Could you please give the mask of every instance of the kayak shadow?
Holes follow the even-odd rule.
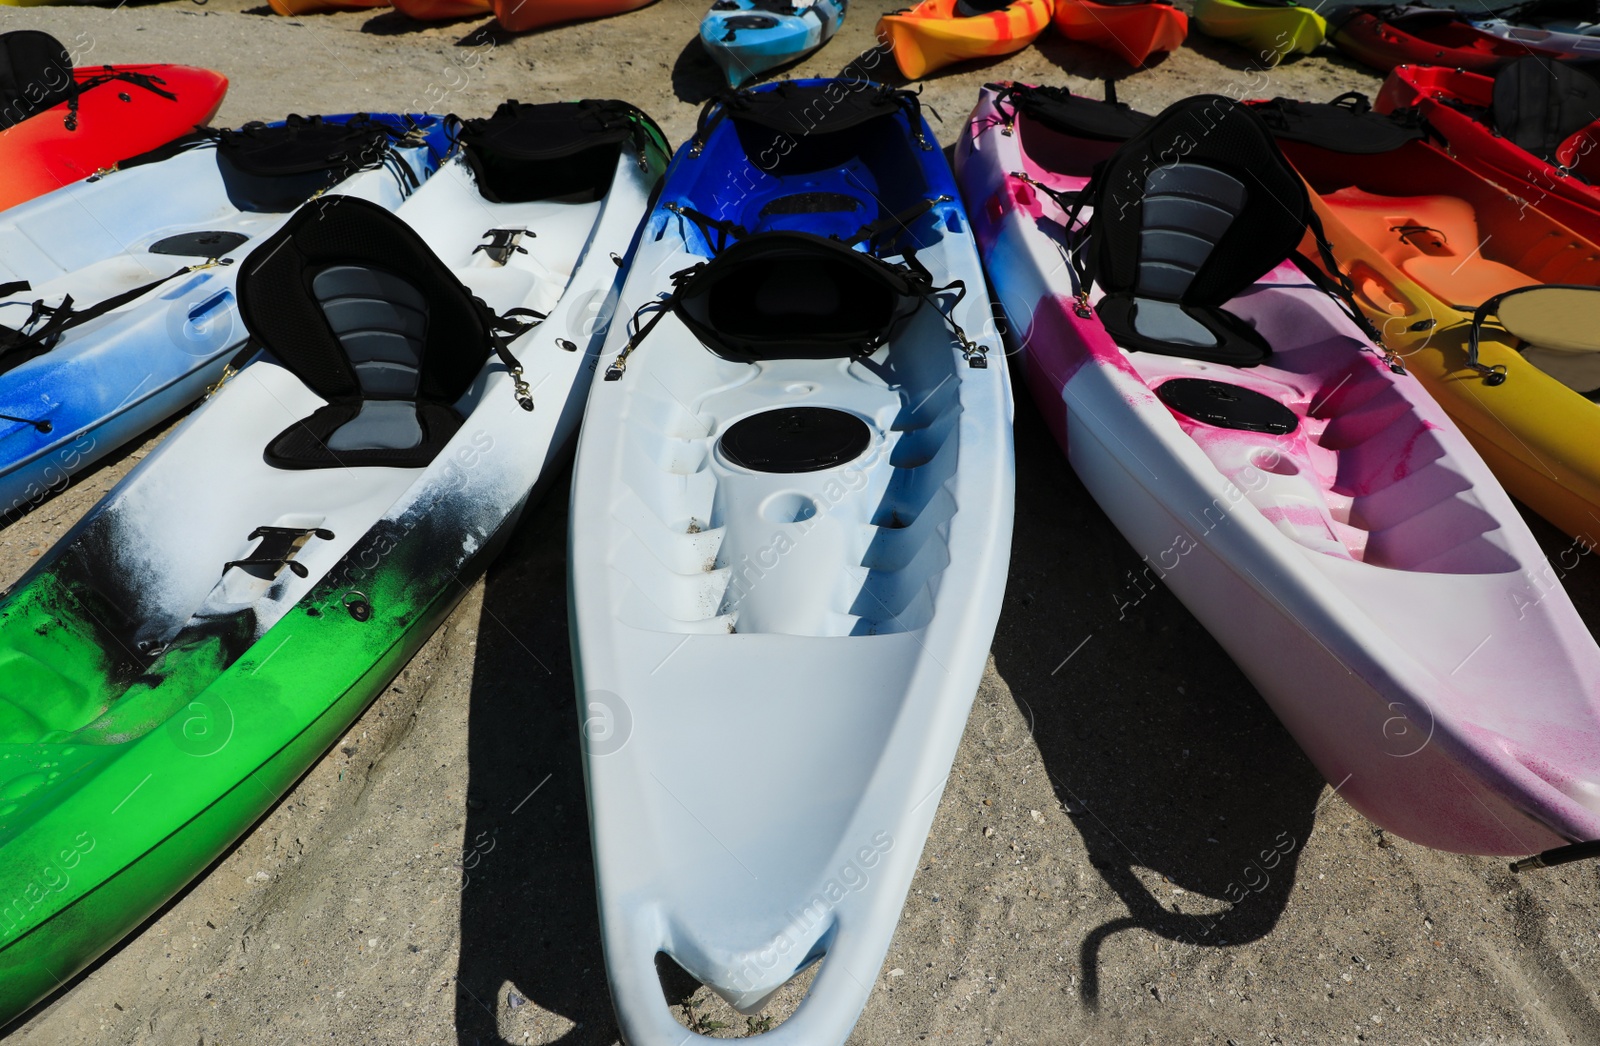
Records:
[[[1110,80],[1115,81],[1127,79],[1142,71],[1103,48],[1069,40],[1052,31],[1041,36],[1034,45],[1049,62],[1071,75],[1101,81]],[[1150,69],[1162,64],[1166,56],[1162,54],[1154,56],[1144,68]]]
[[[702,43],[697,34],[690,38],[676,59],[670,75],[673,92],[678,100],[690,104],[700,105],[716,95],[728,89],[724,75]]]
[[[1185,946],[1212,948],[1248,943],[1270,934],[1289,901],[1300,854],[1326,790],[1323,780],[1245,677],[1193,616],[1151,574],[1076,477],[1020,385],[1016,418],[1017,506],[1011,576],[993,651],[996,667],[1033,724],[1033,734],[1055,793],[1082,838],[1091,864],[1128,911],[1096,927],[1080,942],[1081,992],[1085,1005],[1097,1009],[1100,990],[1098,955],[1108,937],[1137,928]]]
[[[424,21],[412,18],[396,10],[390,9],[376,14],[361,25],[360,31],[365,34],[381,36],[399,36],[416,34],[438,29],[448,29],[453,26],[481,22],[493,16],[489,11],[459,16],[453,18]]]
[[[524,1041],[517,1011],[526,1002],[573,1023],[560,1037],[540,1040],[570,1046],[615,1042],[616,1034],[601,947],[567,626],[566,542],[571,460],[558,471],[545,495],[531,507],[488,574],[478,630],[469,709],[467,816],[462,855],[461,932],[454,1021],[460,1046],[486,1046]]]

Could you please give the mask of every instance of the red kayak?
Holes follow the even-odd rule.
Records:
[[[128,65],[73,68],[67,50],[50,35],[30,29],[0,34],[0,171],[0,210],[25,201],[160,146],[207,122],[216,112],[228,87],[226,78],[212,71],[175,65]]]
[[[1336,26],[1330,25],[1327,38],[1351,57],[1383,72],[1402,64],[1434,65],[1488,72],[1516,58],[1534,54],[1552,60],[1562,57],[1558,53],[1493,35],[1472,25],[1459,12],[1445,9],[1391,6],[1352,9]]]
[[[1575,68],[1537,58],[1518,59],[1492,76],[1441,67],[1400,66],[1391,72],[1378,97],[1375,109],[1383,113],[1415,107],[1462,163],[1587,238],[1600,241],[1600,147],[1600,82]]]
[[[1053,21],[1062,36],[1111,51],[1133,66],[1141,67],[1152,54],[1176,50],[1187,37],[1188,16],[1165,0],[1056,0]]]

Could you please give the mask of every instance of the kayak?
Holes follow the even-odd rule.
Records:
[[[1152,54],[1177,50],[1187,36],[1188,16],[1167,0],[1054,0],[1053,22],[1056,28],[1067,39],[1089,44],[1112,52],[1134,67],[1142,67]]]
[[[656,967],[661,952],[743,1012],[755,1014],[778,987],[821,960],[805,999],[770,1041],[815,1046],[844,1043],[880,973],[984,667],[1007,576],[1015,487],[1008,371],[996,345],[976,336],[991,319],[983,274],[952,177],[911,92],[840,80],[796,80],[709,102],[695,140],[676,154],[622,295],[636,322],[612,325],[573,468],[570,611],[605,962],[622,1038],[635,1046],[679,1045],[688,1035],[669,1010]]]
[[[342,11],[368,10],[390,6],[390,0],[268,0],[269,5],[275,13],[286,16],[294,16]]]
[[[410,18],[420,21],[434,21],[485,16],[494,13],[490,0],[392,0],[392,5],[396,10]]]
[[[1413,108],[1446,141],[1455,158],[1590,239],[1600,240],[1600,154],[1594,150],[1600,143],[1600,84],[1576,67],[1529,57],[1515,60],[1491,76],[1437,67],[1399,66],[1392,70],[1377,98],[1374,108],[1385,113]]]
[[[1600,56],[1600,7],[1590,0],[1527,0],[1523,3],[1495,11],[1492,17],[1472,20],[1476,27],[1496,36],[1556,52],[1569,59],[1590,60]]]
[[[1512,59],[1534,54],[1553,61],[1561,56],[1557,52],[1489,33],[1474,26],[1463,14],[1453,10],[1422,7],[1358,7],[1345,10],[1329,26],[1328,39],[1351,57],[1384,73],[1400,64],[1438,65],[1477,71],[1492,70]]]
[[[882,16],[878,24],[877,37],[889,43],[899,69],[906,78],[914,80],[950,64],[971,59],[1011,54],[1027,47],[1048,27],[1055,6],[1051,0],[923,0],[915,8]]]
[[[493,10],[503,29],[513,32],[520,32],[562,23],[607,17],[634,11],[650,4],[655,0],[492,0]]]
[[[569,150],[541,158],[506,148],[470,121],[463,132],[464,152],[408,200],[401,217],[360,198],[329,194],[303,208],[243,264],[239,311],[264,351],[141,462],[10,590],[0,609],[0,912],[0,1022],[8,1021],[114,944],[229,848],[346,729],[419,647],[505,540],[524,503],[559,470],[547,467],[575,431],[622,267],[666,158],[663,145],[628,107],[578,108],[565,121],[534,113],[538,135],[555,129]]]
[[[815,50],[831,39],[843,22],[848,0],[717,0],[700,25],[701,44],[725,74],[733,88]]]
[[[229,86],[225,77],[211,71],[175,65],[73,66],[67,50],[50,35],[31,29],[0,34],[0,167],[7,173],[0,185],[0,210],[76,181],[177,138],[212,118]],[[33,84],[46,85],[43,98],[34,98]]]
[[[443,123],[437,116],[316,117],[195,135],[106,175],[59,189],[0,213],[0,522],[8,523],[66,487],[71,477],[200,398],[245,346],[246,332],[237,314],[235,292],[242,261],[314,193],[331,190],[394,208],[434,171],[449,148]]]
[[[1307,135],[1303,120],[1287,119],[1279,129],[1282,149],[1314,190],[1313,199],[1339,262],[1354,286],[1356,300],[1409,370],[1429,389],[1514,496],[1589,548],[1600,541],[1600,463],[1592,449],[1600,439],[1600,412],[1585,394],[1600,386],[1600,377],[1489,328],[1474,353],[1469,351],[1470,322],[1477,307],[1504,293],[1535,285],[1600,285],[1600,247],[1472,171],[1421,137],[1424,129],[1402,127],[1412,141],[1379,142],[1396,125],[1384,117],[1347,108],[1287,103],[1337,127],[1340,120],[1352,125],[1345,133]]]
[[[1397,372],[1336,297],[1289,259],[1300,242],[1316,243],[1304,189],[1250,110],[1217,95],[1184,100],[1150,122],[1065,93],[986,87],[956,150],[959,177],[1016,356],[1040,409],[1084,484],[1150,567],[1227,650],[1341,797],[1383,828],[1423,845],[1465,853],[1510,854],[1600,837],[1600,651],[1511,502],[1449,417],[1413,377]],[[1105,163],[1103,179],[1079,198],[1097,161]],[[1073,243],[1089,282],[1062,258]],[[1087,226],[1067,237],[1074,209]]]
[[[1275,66],[1293,54],[1309,54],[1322,44],[1327,32],[1327,22],[1317,10],[1289,0],[1195,0],[1192,17],[1199,29],[1208,36],[1235,42],[1248,50],[1268,66]]]

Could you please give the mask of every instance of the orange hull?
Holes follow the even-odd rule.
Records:
[[[1097,3],[1092,0],[1056,0],[1054,24],[1064,37],[1111,51],[1133,66],[1141,67],[1152,54],[1172,51],[1181,46],[1187,35],[1188,19],[1185,13],[1164,2],[1121,3],[1115,4]]]
[[[349,10],[365,10],[390,6],[390,0],[269,0],[269,5],[278,15],[293,16]]]
[[[636,10],[648,5],[654,0],[493,0],[493,10],[502,27],[508,31],[519,32],[562,23],[606,17]]]
[[[431,21],[480,16],[491,14],[493,9],[490,0],[391,0],[395,9],[410,18],[420,21]]]
[[[1030,44],[1048,27],[1053,9],[1053,0],[1020,0],[1000,10],[967,17],[955,16],[956,0],[926,0],[904,13],[883,16],[878,25],[878,37],[889,42],[900,70],[909,79],[916,79],[944,66],[973,58],[1000,56],[1018,52]]]

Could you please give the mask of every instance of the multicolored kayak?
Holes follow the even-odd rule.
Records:
[[[901,73],[912,81],[950,64],[971,59],[1011,54],[1028,46],[1049,26],[1054,8],[1053,0],[922,0],[913,8],[883,16],[878,23],[878,38],[889,42]]]
[[[512,32],[520,32],[562,23],[607,17],[638,10],[655,0],[492,0],[493,11],[502,28]]]
[[[1556,52],[1499,36],[1476,27],[1462,14],[1454,10],[1412,6],[1344,8],[1329,21],[1328,39],[1346,54],[1384,73],[1400,64],[1436,65],[1478,71],[1492,70],[1510,60],[1532,54],[1552,60],[1562,57]]]
[[[700,25],[700,38],[705,49],[726,75],[729,85],[735,88],[769,71],[812,52],[831,39],[841,25],[847,9],[846,0],[717,0]]]
[[[430,176],[450,147],[440,117],[379,114],[304,118],[192,135],[106,175],[68,186],[0,213],[0,522],[10,522],[65,487],[73,476],[200,398],[244,347],[247,334],[236,309],[236,286],[244,260],[308,198],[332,190],[393,209]]]
[[[485,566],[575,430],[627,257],[665,161],[665,145],[637,111],[615,102],[512,108],[462,130],[463,153],[407,201],[402,218],[358,198],[328,195],[306,206],[241,267],[240,313],[264,351],[141,463],[8,592],[0,614],[0,1024],[89,964],[213,861],[296,781],[400,669]]]
[[[911,93],[848,81],[800,81],[736,94],[708,105],[695,140],[677,153],[623,292],[639,326],[614,323],[591,394],[573,476],[570,610],[605,961],[622,1038],[634,1046],[706,1042],[674,1019],[657,970],[662,953],[747,1014],[812,963],[822,964],[797,1012],[759,1040],[801,1046],[844,1044],[880,973],[981,676],[1000,610],[1011,543],[1014,478],[1009,374],[996,345],[977,334],[992,318],[977,252],[948,167]],[[715,734],[716,752],[686,747]]]
[[[229,86],[225,77],[211,71],[175,65],[135,65],[74,68],[67,49],[48,34],[31,29],[0,34],[0,170],[0,210],[69,184],[166,143],[211,120]]]
[[[1454,69],[1403,65],[1391,71],[1374,105],[1380,113],[1414,108],[1434,131],[1442,136],[1457,159],[1588,238],[1600,243],[1600,151],[1600,83],[1573,66],[1530,56],[1511,62],[1491,76]]]
[[[1238,663],[1340,795],[1382,827],[1424,845],[1467,853],[1512,854],[1600,838],[1600,652],[1509,498],[1451,420],[1415,378],[1397,371],[1309,264],[1295,259],[1296,245],[1318,242],[1306,191],[1252,111],[1218,95],[1186,99],[1153,120],[1060,91],[986,87],[956,150],[960,181],[1019,362],[1040,408],[1082,481],[1144,559]]]
[[[1068,39],[1089,44],[1112,52],[1134,67],[1142,67],[1152,54],[1170,52],[1180,47],[1187,35],[1189,17],[1167,0],[1054,0],[1053,22],[1057,30]]]
[[[1590,548],[1600,544],[1600,412],[1584,394],[1600,390],[1591,355],[1574,356],[1525,344],[1504,330],[1472,323],[1476,311],[1510,292],[1540,284],[1600,286],[1600,247],[1471,170],[1423,138],[1424,129],[1366,111],[1359,105],[1316,105],[1278,101],[1268,113],[1284,151],[1314,190],[1313,200],[1357,302],[1408,368],[1432,393],[1514,496]]]
[[[1324,42],[1328,24],[1319,12],[1294,0],[1195,0],[1193,14],[1194,23],[1206,35],[1235,42],[1248,50],[1267,66],[1275,66],[1292,54],[1309,54]]]

